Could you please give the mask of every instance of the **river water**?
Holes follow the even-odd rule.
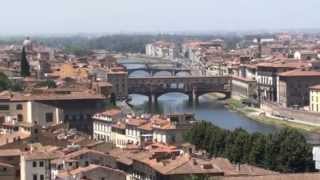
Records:
[[[199,103],[195,104],[195,103],[190,104],[188,100],[188,96],[184,94],[178,93],[169,93],[159,97],[157,104],[150,105],[148,102],[148,97],[141,95],[135,94],[131,94],[132,101],[129,102],[132,104],[135,111],[141,113],[159,113],[163,114],[180,113],[193,113],[197,120],[203,120],[211,122],[216,125],[222,128],[231,130],[237,128],[241,127],[249,132],[256,132],[269,133],[277,129],[277,127],[269,125],[264,124],[256,121],[251,120],[227,109],[221,102],[209,94],[201,96],[199,99]],[[136,71],[131,74],[129,78],[132,77],[146,77],[150,75],[147,72],[141,71]],[[133,64],[124,64],[128,69],[133,68],[137,68],[145,65]],[[160,72],[153,75],[155,76],[170,76],[169,72]],[[189,74],[182,73],[178,73],[178,76],[186,76]]]

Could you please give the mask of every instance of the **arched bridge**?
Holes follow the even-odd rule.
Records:
[[[198,100],[198,97],[204,94],[213,92],[217,92],[226,94],[226,97],[230,97],[231,93],[231,86],[232,78],[228,76],[214,76],[208,77],[202,76],[196,77],[193,76],[189,77],[157,77],[135,78],[128,78],[128,94],[140,94],[148,96],[150,102],[157,101],[158,97],[164,94],[172,92],[178,92],[183,93],[189,95],[189,101]]]
[[[152,76],[157,73],[160,72],[169,72],[172,76],[176,76],[177,74],[181,72],[185,72],[191,75],[191,70],[186,68],[182,68],[168,67],[152,67],[146,66],[148,67],[141,67],[137,68],[127,69],[128,75],[129,76],[133,73],[137,71],[144,71],[150,74],[150,76]]]

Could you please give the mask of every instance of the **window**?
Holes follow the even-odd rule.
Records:
[[[40,180],[44,180],[44,175],[40,175]]]
[[[23,120],[23,115],[22,114],[18,114],[17,117],[19,122],[22,122]]]
[[[46,122],[53,122],[53,113],[46,113],[45,116]]]
[[[4,110],[3,111],[9,110],[9,105],[0,105],[0,110]]]
[[[33,167],[37,167],[37,162],[35,161],[33,161]]]
[[[37,180],[37,175],[35,174],[33,174],[33,180]]]
[[[18,104],[17,106],[16,104],[16,110],[22,110],[23,108],[22,104]]]
[[[44,166],[44,162],[42,161],[39,162],[39,167],[43,167]]]

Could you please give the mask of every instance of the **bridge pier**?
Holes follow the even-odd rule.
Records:
[[[188,96],[189,96],[188,101],[189,99],[189,103],[191,103],[195,100],[194,99],[193,93],[189,93]]]
[[[151,104],[155,103],[156,105],[158,101],[158,97],[156,95],[152,94],[148,96],[149,100],[149,103]]]
[[[199,96],[197,94],[195,89],[193,89],[191,93],[188,94],[189,98],[189,102],[192,102],[190,103],[194,102],[198,103],[199,101]]]

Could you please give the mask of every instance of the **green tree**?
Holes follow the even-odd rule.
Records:
[[[244,130],[240,128],[239,128],[230,133],[230,134],[228,137],[226,149],[226,157],[231,161],[235,163],[243,163],[247,161],[247,157],[246,154],[248,153],[247,148],[250,147],[251,147],[250,140],[250,135]]]
[[[25,48],[23,47],[21,55],[21,69],[20,74],[22,77],[26,77],[30,76],[30,66],[27,59],[26,54]]]
[[[208,180],[212,179],[213,180],[217,179],[218,180],[218,178],[210,178],[209,176],[205,175],[192,175],[189,177],[185,179],[188,180]]]
[[[266,139],[265,135],[264,135],[260,133],[254,133],[251,138],[252,144],[252,146],[249,154],[248,161],[250,164],[255,165],[260,165],[260,166],[264,164],[265,153],[265,149]]]
[[[11,90],[16,92],[23,91],[24,88],[21,83],[13,82],[11,82],[10,90],[11,88]]]
[[[308,168],[309,162],[310,160],[311,162],[312,153],[310,145],[306,143],[305,137],[301,133],[294,129],[290,128],[285,128],[280,131],[278,136],[281,140],[280,144],[279,145],[279,154],[277,159],[278,161],[278,165],[277,169],[283,172],[303,172],[310,168],[309,166]]]
[[[0,72],[0,91],[6,90],[10,88],[10,81],[6,75],[2,72]]]
[[[48,79],[50,80],[47,80],[43,82],[38,83],[37,86],[40,87],[56,88],[57,88],[57,86],[55,82],[55,81]]]
[[[303,134],[294,129],[286,128],[272,134],[266,135],[259,133],[250,134],[246,131],[242,129],[237,129],[233,131],[223,130],[220,128],[215,126],[210,123],[201,121],[203,122],[196,123],[185,135],[185,139],[190,143],[195,145],[197,149],[201,149],[205,150],[212,155],[216,157],[224,157],[235,163],[248,163],[257,166],[262,167],[281,172],[307,172],[314,171],[314,164],[312,160],[312,151]]]
[[[113,106],[116,106],[116,94],[115,93],[111,93],[110,97],[110,101]]]

